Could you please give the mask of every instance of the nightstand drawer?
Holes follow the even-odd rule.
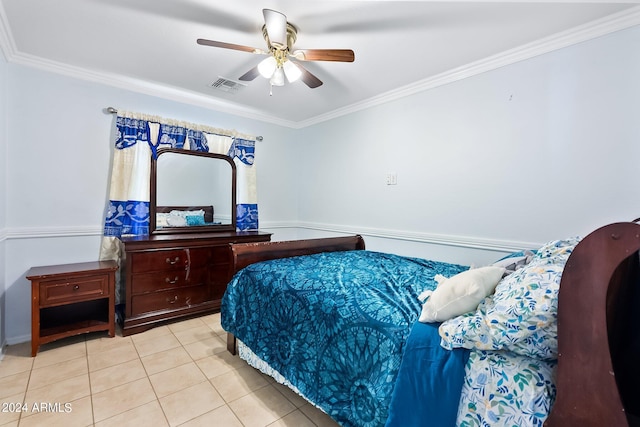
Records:
[[[109,295],[109,276],[95,276],[83,278],[82,277],[56,281],[41,282],[39,287],[40,297],[40,306],[43,307],[79,301],[85,301],[104,297]]]
[[[132,298],[132,315],[137,315],[149,312],[169,310],[173,310],[194,305],[200,304],[209,300],[209,294],[206,286],[193,286],[185,288],[176,289],[141,295],[134,295]]]

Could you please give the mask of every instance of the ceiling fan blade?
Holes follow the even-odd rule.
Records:
[[[297,59],[305,61],[324,61],[347,62],[352,62],[356,59],[353,50],[347,49],[299,49],[294,51],[291,55]]]
[[[255,79],[256,77],[260,75],[259,71],[257,66],[251,69],[240,77],[239,76],[239,80],[244,81],[251,81]]]
[[[257,54],[264,54],[267,53],[260,49],[247,46],[228,43],[210,40],[204,39],[197,39],[197,43],[201,45],[216,47],[241,51]]]
[[[301,70],[302,74],[300,78],[309,88],[316,88],[322,85],[324,83],[314,75],[307,70],[302,66],[300,64],[296,64],[299,69]]]
[[[272,45],[278,48],[287,48],[287,19],[285,15],[279,12],[269,9],[263,9],[263,13],[267,34]]]

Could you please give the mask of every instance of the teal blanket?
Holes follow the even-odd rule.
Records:
[[[386,427],[409,427],[413,426],[452,427],[456,425],[457,413],[465,375],[465,366],[469,357],[469,350],[461,348],[446,350],[440,346],[439,323],[426,323],[415,322],[406,343],[404,354],[392,397]]]
[[[464,266],[368,251],[348,251],[327,253],[274,260],[250,265],[235,275],[222,299],[221,316],[223,328],[233,334],[286,379],[307,399],[319,407],[343,426],[385,426],[393,389],[401,362],[406,339],[421,310],[421,304],[417,297],[424,289],[435,289],[434,275],[439,274],[449,277],[469,268]]]

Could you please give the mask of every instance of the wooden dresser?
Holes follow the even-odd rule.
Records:
[[[219,311],[222,297],[233,274],[229,243],[245,243],[269,241],[271,234],[259,232],[210,232],[206,233],[164,234],[137,237],[123,238],[126,259],[121,277],[125,287],[125,306],[123,324],[123,335],[128,335],[146,330],[160,323],[199,314],[211,313]]]

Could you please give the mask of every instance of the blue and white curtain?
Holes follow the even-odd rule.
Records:
[[[159,148],[166,147],[225,154],[232,158],[237,168],[237,231],[258,230],[258,214],[255,165],[255,138],[231,131],[135,113],[119,112],[116,118],[116,137],[112,171],[109,192],[109,200],[105,219],[104,234],[101,250],[101,259],[112,259],[119,260],[122,254],[122,249],[119,239],[125,235],[149,235],[149,212],[151,159],[155,157]]]
[[[254,230],[258,229],[258,214],[256,178],[256,168],[254,164],[255,150],[255,139],[234,138],[228,153],[233,158],[236,165],[237,175],[237,189],[236,193],[237,205],[237,230]]]

